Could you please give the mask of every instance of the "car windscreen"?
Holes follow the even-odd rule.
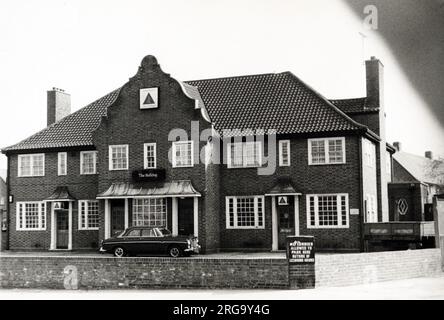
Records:
[[[168,229],[164,228],[159,228],[158,230],[161,232],[162,236],[171,236],[171,233]]]

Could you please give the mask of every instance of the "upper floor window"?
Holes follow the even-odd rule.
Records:
[[[80,153],[80,168],[81,174],[87,175],[90,174],[96,174],[97,172],[97,151],[84,151]]]
[[[364,159],[365,165],[369,166],[370,167],[374,167],[376,162],[376,148],[374,144],[368,140],[367,139],[363,139]]]
[[[128,170],[129,164],[129,146],[127,145],[112,145],[110,146],[109,147],[109,170]]]
[[[348,194],[323,194],[321,195],[307,195],[307,226],[309,229],[320,228],[349,228],[349,213]]]
[[[34,230],[46,230],[46,202],[18,202],[16,212],[16,229],[19,230],[33,231]]]
[[[245,197],[226,197],[226,225],[227,229],[249,229],[264,228],[264,196],[247,196]]]
[[[227,147],[228,153],[228,168],[241,168],[256,167],[260,167],[262,162],[262,146],[260,142],[249,141],[251,142],[242,142],[228,143]]]
[[[67,175],[67,153],[65,152],[61,152],[59,153],[58,154],[58,175],[60,176]]]
[[[345,138],[343,137],[341,138],[333,138],[311,139],[308,140],[308,148],[309,152],[308,156],[309,160],[309,165],[341,164],[346,163],[345,148]]]
[[[173,167],[192,167],[194,163],[193,154],[194,153],[193,146],[193,141],[179,141],[177,142],[173,142],[172,155]]]
[[[386,171],[387,177],[391,182],[392,172],[392,160],[390,152],[386,152]]]
[[[83,200],[79,202],[79,230],[99,230],[99,201],[94,200],[87,201]]]
[[[24,177],[45,176],[45,154],[31,154],[27,155],[18,155],[18,177]]]
[[[290,141],[288,140],[281,140],[283,141],[279,141],[279,166],[290,166]]]
[[[157,167],[156,152],[156,143],[147,143],[145,144],[144,145],[144,169],[154,169]]]

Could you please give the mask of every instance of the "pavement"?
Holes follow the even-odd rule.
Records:
[[[118,299],[127,300],[250,300],[444,300],[444,275],[436,277],[420,278],[383,282],[357,286],[321,288],[302,290],[179,290],[102,290],[98,291],[92,290],[46,290],[24,289],[0,289],[0,300],[23,300],[34,299],[57,300],[114,300]]]

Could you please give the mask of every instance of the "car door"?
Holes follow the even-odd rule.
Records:
[[[159,250],[158,251],[157,235],[154,229],[152,228],[143,228],[142,231],[141,238],[140,253],[149,254],[157,253]]]
[[[126,247],[127,251],[131,252],[132,253],[136,253],[140,250],[141,234],[141,230],[139,229],[134,229],[130,230],[124,235],[123,240],[124,244]]]

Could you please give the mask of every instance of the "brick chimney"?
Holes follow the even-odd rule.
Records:
[[[433,160],[433,152],[431,151],[426,151],[425,153],[425,157],[431,160]]]
[[[54,88],[51,90],[47,91],[47,126],[59,121],[63,118],[70,114],[71,110],[71,96],[63,90],[58,88]]]
[[[394,142],[393,145],[397,152],[403,151],[402,150],[402,144],[399,142]]]
[[[370,114],[368,120],[369,128],[377,134],[378,134],[381,140],[377,145],[377,178],[378,200],[378,222],[389,222],[388,197],[388,183],[386,165],[387,152],[386,131],[386,119],[384,99],[384,67],[380,60],[372,56],[371,59],[365,62],[366,70],[366,81],[367,103],[367,108],[372,109],[378,109],[379,112]]]

